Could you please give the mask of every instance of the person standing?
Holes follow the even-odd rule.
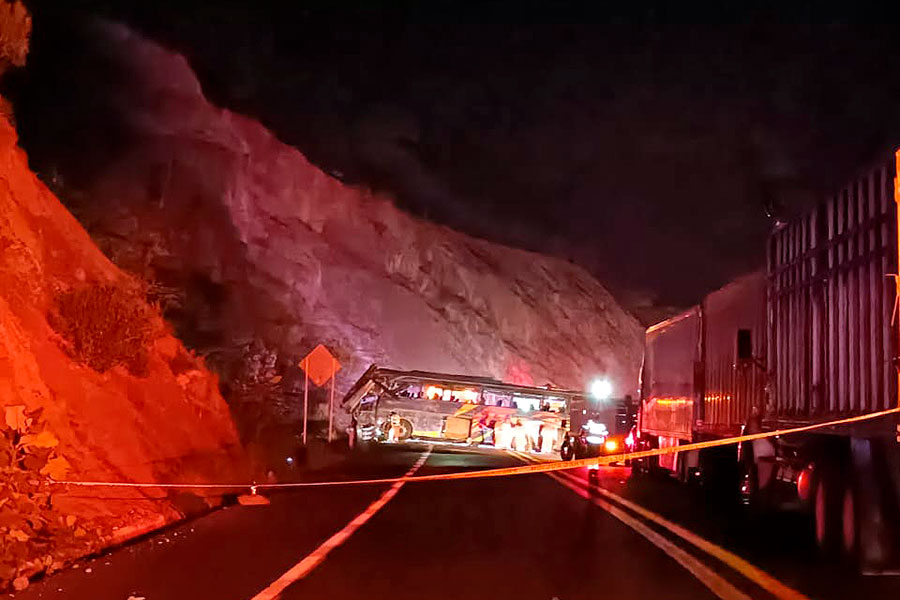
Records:
[[[540,453],[552,453],[558,437],[558,429],[554,423],[545,423],[542,428],[541,433],[541,438]]]
[[[513,449],[520,452],[527,450],[527,442],[525,429],[522,425],[521,421],[517,419],[513,426],[513,436],[512,445]]]
[[[397,413],[391,413],[389,420],[389,425],[387,441],[391,443],[395,443],[401,441],[402,431],[401,419]]]
[[[357,433],[357,420],[355,414],[351,414],[351,419],[349,427],[347,428],[348,440],[348,444],[351,451],[355,449]]]
[[[511,426],[508,420],[504,419],[495,430],[495,447],[506,450],[510,449],[512,434]]]

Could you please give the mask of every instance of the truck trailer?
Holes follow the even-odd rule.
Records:
[[[638,446],[660,448],[828,422],[898,408],[898,219],[900,151],[861,174],[799,218],[776,225],[768,240],[765,268],[741,277],[704,298],[697,306],[647,329],[638,420]],[[816,541],[824,553],[844,556],[870,572],[896,568],[900,559],[900,433],[896,411],[871,420],[696,451],[669,453],[638,462],[635,472],[662,471],[680,479],[732,490],[749,508],[806,510],[813,522]]]

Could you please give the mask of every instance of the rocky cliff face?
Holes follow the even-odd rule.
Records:
[[[343,364],[337,389],[346,389],[369,364],[493,376],[509,381],[583,388],[593,376],[608,375],[621,393],[633,392],[640,362],[642,328],[588,272],[567,262],[482,241],[412,217],[398,210],[389,197],[345,185],[311,165],[299,151],[282,143],[256,121],[210,105],[185,59],[119,26],[103,24],[93,33],[117,72],[127,74],[128,83],[104,82],[111,118],[125,124],[121,150],[87,182],[66,191],[81,218],[105,252],[121,266],[153,282],[153,288],[184,341],[208,356],[234,391],[249,356],[270,365],[272,378],[283,391],[298,390],[297,360],[321,341],[334,351]]]
[[[243,478],[237,435],[214,375],[170,333],[157,311],[145,303],[138,284],[105,258],[80,224],[30,170],[11,123],[0,116],[0,541],[0,591],[13,581],[18,589],[27,585],[26,575],[61,567],[65,561],[125,537],[142,527],[178,517],[186,507],[179,498],[159,490],[126,491],[69,488],[51,484],[48,478],[111,481],[206,481]]]

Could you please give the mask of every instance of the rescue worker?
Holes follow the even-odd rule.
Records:
[[[551,453],[557,441],[558,434],[558,430],[555,424],[551,423],[547,423],[542,427],[541,434],[541,445],[539,451],[542,453]]]
[[[389,419],[389,425],[387,441],[390,443],[395,443],[401,441],[402,432],[403,430],[399,416],[395,413],[391,413]]]
[[[356,415],[352,413],[350,425],[347,428],[349,450],[354,450],[356,445],[357,429],[357,422]]]
[[[511,425],[508,420],[503,420],[495,429],[495,447],[502,449],[510,449],[510,445],[512,440],[512,430]]]
[[[484,443],[489,444],[495,444],[496,419],[492,417],[488,419],[486,418],[484,429]]]
[[[521,421],[517,419],[513,426],[513,438],[512,445],[514,450],[519,451],[526,451],[528,442],[525,429],[522,425]]]

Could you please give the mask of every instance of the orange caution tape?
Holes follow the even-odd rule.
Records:
[[[900,412],[900,407],[882,411],[831,421],[798,427],[738,436],[677,446],[568,461],[547,462],[522,466],[408,477],[338,481],[258,484],[143,483],[129,482],[77,481],[53,481],[57,484],[90,487],[165,488],[239,490],[254,488],[258,490],[357,485],[386,484],[400,482],[418,482],[483,478],[552,472],[650,457],[680,452],[705,449],[769,438],[841,426],[854,423],[872,420]]]

